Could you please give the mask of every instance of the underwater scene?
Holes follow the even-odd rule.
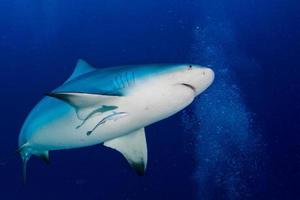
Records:
[[[300,2],[295,0],[249,0],[131,0],[0,0],[0,69],[1,109],[0,122],[1,128],[0,151],[0,200],[63,200],[67,199],[102,200],[244,200],[270,199],[275,200],[300,199],[300,59]]]

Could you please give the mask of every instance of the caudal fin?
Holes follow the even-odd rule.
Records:
[[[27,178],[27,165],[29,158],[23,158],[23,183],[26,184]]]
[[[26,144],[22,146],[18,149],[19,154],[20,153],[23,163],[23,182],[25,185],[27,178],[27,164],[31,156],[32,155],[30,150],[27,147],[26,149]]]

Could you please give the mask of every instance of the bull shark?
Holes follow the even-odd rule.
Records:
[[[26,178],[26,170],[28,161],[32,155],[37,156],[47,162],[49,161],[49,151],[77,148],[101,144],[120,152],[139,175],[144,175],[147,164],[147,146],[145,132],[145,127],[173,115],[186,107],[201,93],[211,85],[214,79],[214,72],[210,68],[189,64],[160,64],[125,66],[96,69],[80,58],[73,73],[62,85],[45,95],[29,114],[24,123],[20,132],[18,149],[23,162],[23,170],[24,182]]]

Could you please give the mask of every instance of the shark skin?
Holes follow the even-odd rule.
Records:
[[[79,60],[71,77],[60,86],[45,96],[32,110],[24,123],[19,136],[19,151],[23,160],[24,180],[26,176],[26,168],[29,158],[33,155],[40,157],[45,161],[49,161],[49,151],[84,147],[99,144],[103,144],[122,153],[132,167],[141,175],[145,172],[147,163],[147,147],[144,127],[173,115],[187,106],[201,93],[210,86],[214,79],[214,73],[211,69],[197,65],[185,64],[160,64],[113,67],[104,69],[97,69],[91,66],[83,60]],[[105,120],[114,114],[112,113],[125,113],[127,114],[114,120]],[[93,129],[93,134],[86,134]],[[97,126],[102,120],[106,121]]]

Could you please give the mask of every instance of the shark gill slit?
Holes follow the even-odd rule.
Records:
[[[133,85],[135,85],[135,73],[133,71],[132,74]]]
[[[122,73],[120,77],[122,82],[123,88],[123,89],[126,88],[126,79],[124,73]],[[124,79],[125,79],[125,80],[124,81]]]
[[[118,84],[118,88],[123,89],[123,85],[122,80],[120,76],[121,75],[117,76]]]
[[[124,75],[125,83],[125,88],[128,87],[129,87],[128,75],[126,71]]]

